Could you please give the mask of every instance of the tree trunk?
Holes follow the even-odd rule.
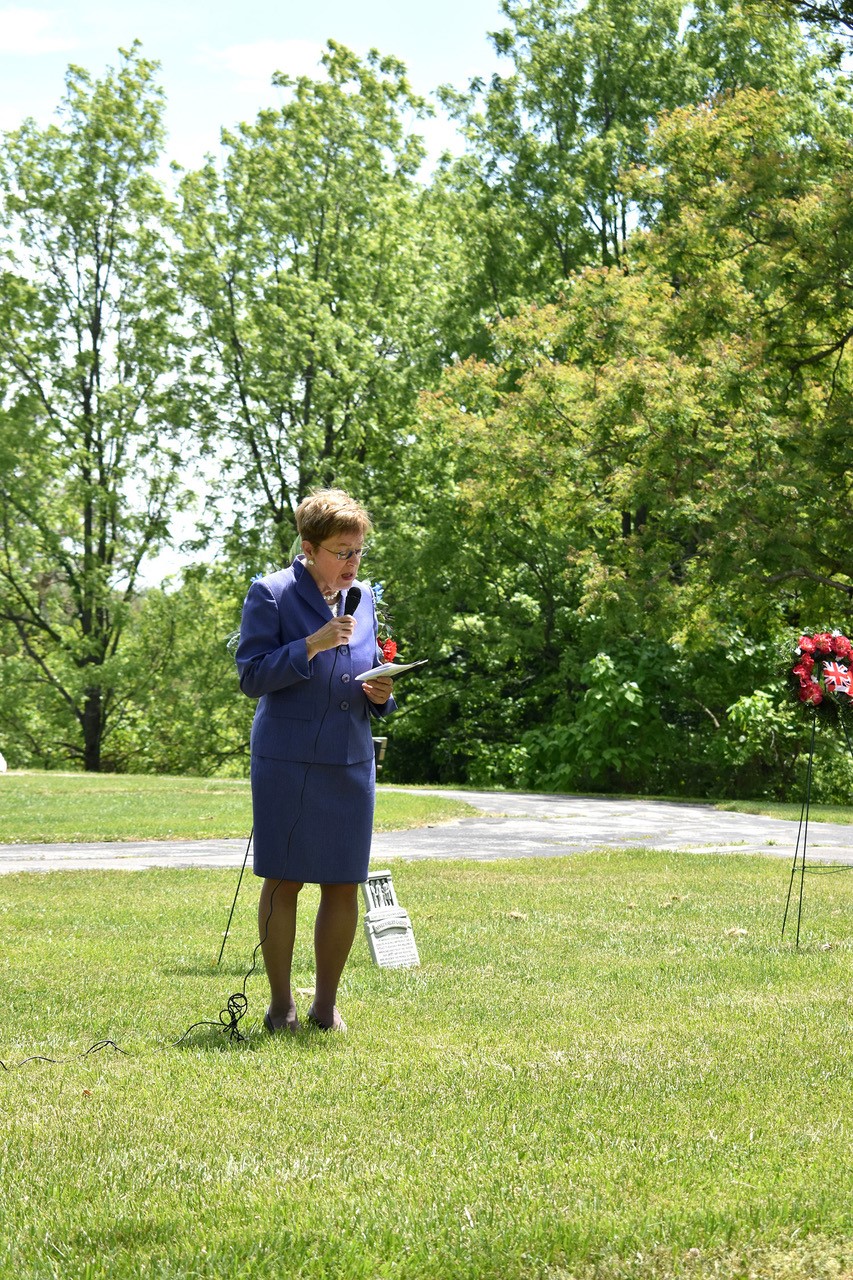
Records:
[[[86,690],[84,707],[81,722],[84,744],[84,767],[86,772],[101,772],[101,746],[103,731],[102,706],[102,695],[99,687],[91,687]]]

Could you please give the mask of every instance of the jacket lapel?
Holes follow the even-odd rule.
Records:
[[[329,611],[314,580],[301,561],[297,558],[292,565],[294,574],[296,589],[301,599],[321,617],[327,621],[329,617]]]

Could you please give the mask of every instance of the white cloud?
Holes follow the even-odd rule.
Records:
[[[74,38],[64,37],[53,31],[54,18],[51,12],[35,9],[14,7],[0,9],[0,54],[35,55],[71,50],[78,43]]]
[[[232,89],[255,95],[269,88],[273,73],[278,71],[294,77],[302,75],[320,79],[324,73],[318,62],[325,46],[319,42],[293,39],[284,41],[266,40],[229,46],[223,49],[206,51],[201,60],[208,65],[223,69],[236,79]]]

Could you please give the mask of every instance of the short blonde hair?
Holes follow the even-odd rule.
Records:
[[[328,538],[347,533],[356,533],[366,536],[372,529],[371,519],[367,511],[354,499],[341,489],[321,489],[304,498],[296,509],[295,516],[298,533],[301,540],[317,544]]]

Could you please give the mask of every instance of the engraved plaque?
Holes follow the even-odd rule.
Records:
[[[419,956],[410,919],[406,910],[399,905],[389,871],[369,872],[368,879],[361,885],[365,906],[364,927],[373,961],[380,967],[414,967],[420,964]]]

